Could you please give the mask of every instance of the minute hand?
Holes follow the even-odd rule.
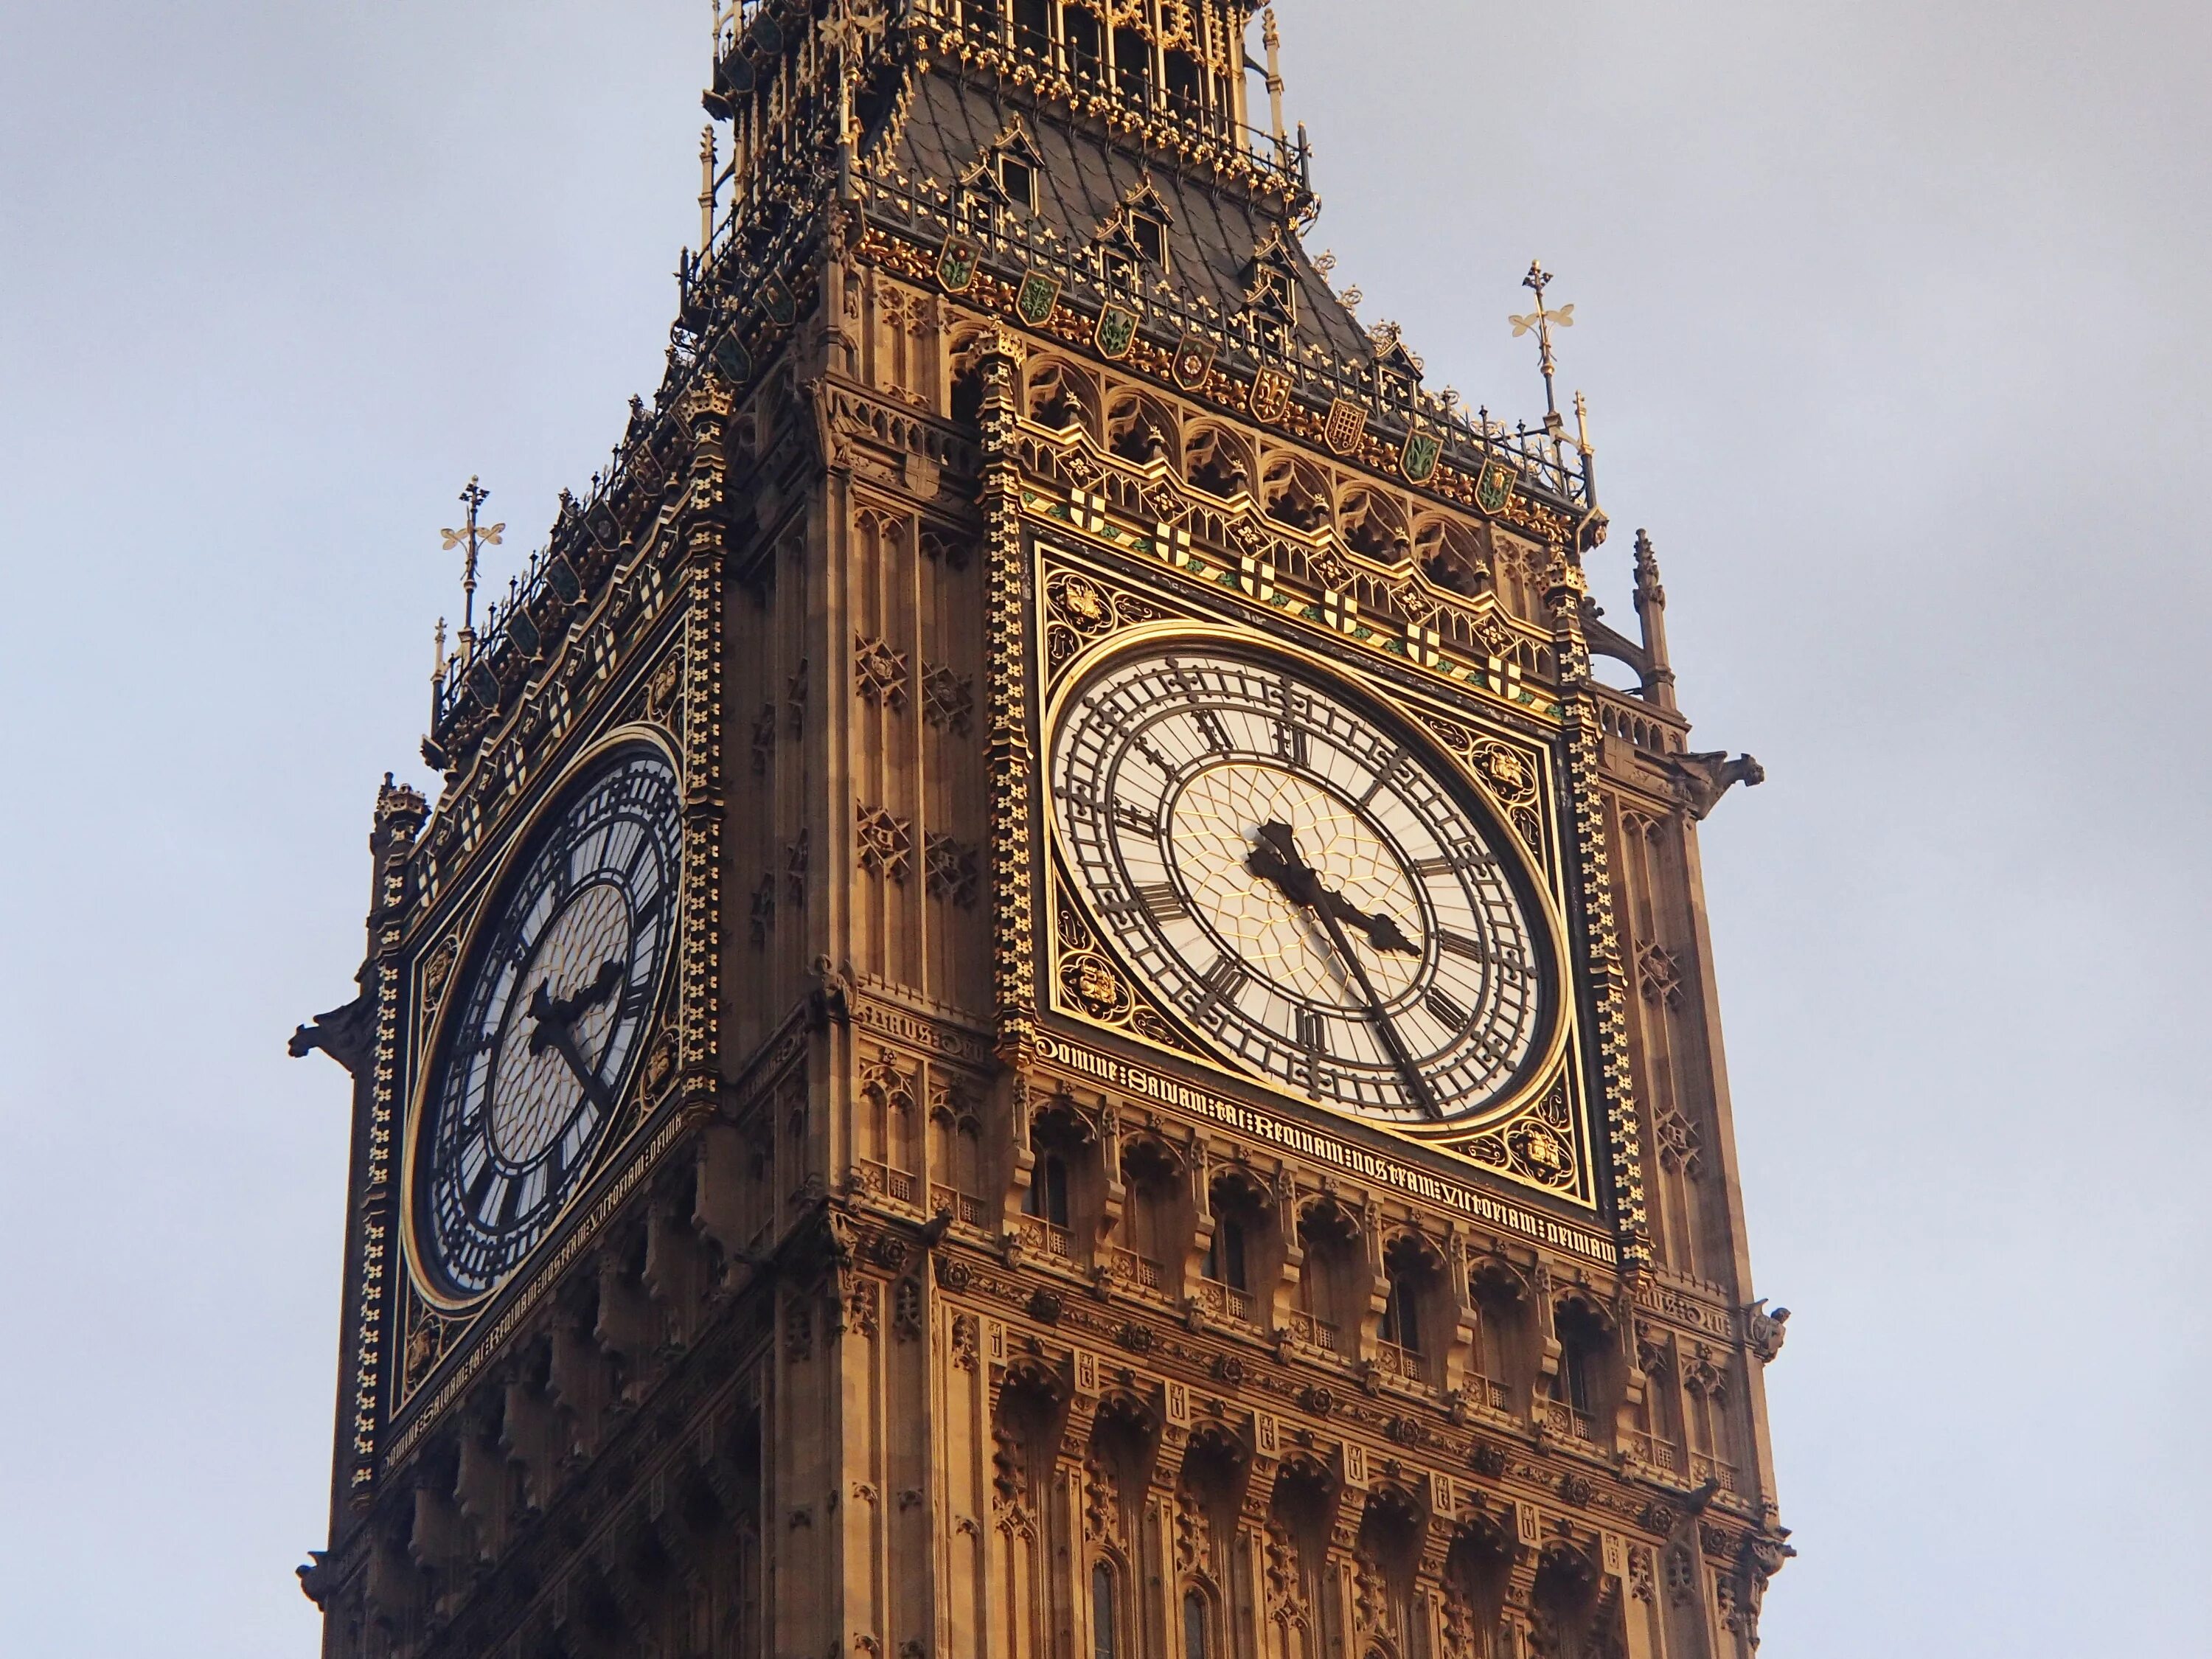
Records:
[[[1285,825],[1272,822],[1263,826],[1257,836],[1260,846],[1247,864],[1255,872],[1274,883],[1292,902],[1311,910],[1320,917],[1335,949],[1348,964],[1369,1006],[1370,1016],[1415,1097],[1434,1120],[1443,1116],[1425,1079],[1400,1037],[1364,966],[1346,936],[1340,917],[1340,907],[1369,925],[1370,940],[1379,949],[1389,948],[1375,938],[1375,923],[1384,924],[1394,935],[1398,932],[1388,917],[1367,918],[1335,894],[1322,887],[1317,873],[1298,856],[1292,831]]]

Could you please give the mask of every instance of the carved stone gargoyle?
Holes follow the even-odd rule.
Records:
[[[1732,786],[1740,782],[1749,787],[1761,784],[1766,777],[1764,767],[1752,756],[1743,753],[1730,760],[1724,750],[1668,757],[1681,801],[1693,820],[1703,820]]]
[[[298,1059],[319,1048],[350,1073],[356,1073],[369,1058],[373,1044],[374,1011],[372,1000],[365,990],[346,1005],[316,1016],[311,1023],[297,1027],[288,1042],[288,1054]]]

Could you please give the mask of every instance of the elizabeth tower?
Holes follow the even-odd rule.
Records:
[[[1605,540],[1587,440],[1557,415],[1510,427],[1432,393],[1395,328],[1364,328],[1306,252],[1307,149],[1282,128],[1273,18],[1241,0],[740,0],[716,19],[701,253],[686,256],[666,378],[513,592],[441,665],[425,755],[445,781],[436,805],[389,780],[378,798],[362,995],[299,1033],[355,1077],[332,1535],[302,1572],[332,1659],[1745,1659],[1787,1534],[1778,1522],[1760,1374],[1783,1335],[1750,1285],[1694,825],[1755,763],[1688,747],[1650,543],[1635,542],[1636,638],[1600,621],[1583,574]]]

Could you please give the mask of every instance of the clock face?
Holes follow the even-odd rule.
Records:
[[[452,1021],[419,1128],[416,1162],[417,1237],[449,1292],[475,1296],[499,1284],[544,1237],[592,1165],[636,1063],[670,951],[679,851],[677,779],[660,751],[640,744],[606,756],[573,781],[535,827],[527,854],[490,902],[466,969],[454,979]]]
[[[1522,1079],[1549,1027],[1553,994],[1529,902],[1498,848],[1504,844],[1449,766],[1330,683],[1285,663],[1200,645],[1119,659],[1094,675],[1072,698],[1055,728],[1050,771],[1059,834],[1065,856],[1099,926],[1162,1000],[1224,1051],[1272,1081],[1336,1109],[1413,1127],[1478,1115]]]

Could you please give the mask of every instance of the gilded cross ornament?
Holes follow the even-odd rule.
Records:
[[[464,623],[457,636],[465,662],[470,657],[476,637],[473,627],[473,599],[477,583],[480,552],[483,547],[501,545],[505,526],[503,522],[485,526],[480,523],[479,512],[489,494],[481,485],[478,477],[473,475],[459,498],[467,507],[467,515],[463,527],[441,529],[443,550],[463,550]]]
[[[1546,291],[1553,276],[1541,267],[1540,261],[1534,260],[1522,283],[1535,294],[1536,307],[1527,314],[1508,316],[1516,338],[1534,332],[1540,346],[1540,366],[1546,388],[1547,429],[1559,422],[1554,391],[1555,362],[1552,330],[1573,326],[1573,303],[1552,310],[1546,306]]]

